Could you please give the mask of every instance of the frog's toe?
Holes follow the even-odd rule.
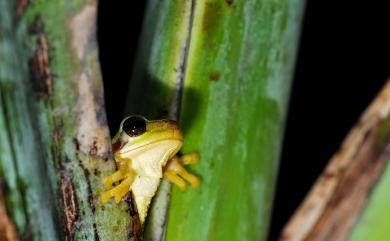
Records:
[[[192,153],[184,156],[180,158],[180,157],[176,156],[171,159],[168,163],[165,170],[165,174],[169,181],[170,181],[176,185],[182,190],[184,190],[186,186],[186,182],[187,182],[192,186],[197,188],[200,184],[200,178],[188,172],[182,165],[184,164],[188,164],[195,163],[198,161],[198,157],[197,153]]]
[[[109,177],[105,177],[103,181],[103,184],[106,189],[111,187],[114,182],[112,180],[111,176],[107,176]]]
[[[117,193],[114,197],[115,203],[117,203],[118,204],[122,199],[125,194],[118,193],[118,195]]]
[[[178,170],[178,175],[188,182],[192,187],[199,187],[200,183],[200,178],[188,172],[183,168],[180,168],[179,172]]]
[[[192,165],[198,163],[199,159],[199,154],[196,152],[192,152],[187,154],[186,154],[181,157],[181,161],[183,164],[184,165]]]
[[[120,201],[130,190],[131,185],[134,180],[134,178],[132,175],[131,177],[127,177],[119,186],[118,184],[118,189],[116,193],[114,194],[114,198],[116,203],[119,203]]]
[[[127,192],[129,192],[132,183],[133,183],[135,176],[130,174],[131,175],[127,175],[126,177],[120,184],[109,190],[104,192],[101,196],[101,200],[103,203],[108,202],[111,197],[114,197],[116,203],[119,203],[124,196],[125,196]]]
[[[117,171],[111,175],[104,178],[103,183],[105,188],[109,188],[112,187],[112,184],[125,178],[125,173],[123,171],[119,170]]]
[[[182,191],[184,191],[186,187],[186,184],[184,180],[174,172],[172,171],[167,171],[166,170],[165,175],[170,182],[174,184]]]
[[[111,197],[110,191],[106,191],[102,193],[100,199],[102,203],[106,203],[110,200],[112,196]]]

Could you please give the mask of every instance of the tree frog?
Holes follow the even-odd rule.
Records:
[[[114,156],[117,166],[117,171],[111,175],[104,178],[103,183],[107,190],[101,194],[101,202],[106,203],[113,197],[117,204],[128,192],[132,192],[138,211],[141,223],[143,224],[147,215],[147,211],[151,201],[157,190],[163,176],[176,185],[183,191],[186,187],[186,182],[195,187],[200,186],[200,179],[196,176],[186,171],[183,165],[194,164],[198,161],[198,157],[196,153],[192,153],[179,157],[177,154],[183,143],[183,136],[177,123],[172,120],[158,120],[150,121],[141,116],[129,116],[122,121],[118,132],[114,137],[112,141]]]

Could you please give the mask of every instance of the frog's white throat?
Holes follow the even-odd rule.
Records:
[[[162,141],[151,146],[136,153],[135,152],[129,153],[123,153],[121,157],[131,159],[131,168],[136,172],[137,176],[131,186],[131,190],[135,199],[141,222],[143,224],[145,220],[150,203],[157,190],[163,176],[163,168],[169,159],[173,157],[179,150],[182,144],[180,141],[170,140]]]

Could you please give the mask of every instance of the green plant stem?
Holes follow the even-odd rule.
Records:
[[[153,229],[145,234],[148,240],[162,240],[164,233],[167,241],[180,240],[265,240],[267,232],[285,117],[304,2],[300,1],[160,1],[151,0],[148,4],[140,49],[130,91],[128,113],[140,113],[150,118],[169,116],[179,118],[185,135],[184,153],[196,150],[201,154],[200,164],[190,169],[202,177],[202,186],[196,190],[190,188],[182,193],[174,186],[167,221],[158,220],[157,223],[167,223],[165,231]],[[149,223],[153,223],[164,216],[165,203],[156,205],[152,209]],[[166,199],[167,194],[163,191],[161,195]]]
[[[23,240],[109,240],[116,241],[121,240],[138,239],[133,231],[132,213],[127,202],[123,202],[119,205],[112,202],[103,205],[98,198],[103,189],[102,178],[114,171],[116,165],[112,162],[110,137],[107,126],[103,102],[103,92],[98,61],[96,38],[96,2],[91,0],[52,1],[47,0],[21,1],[4,0],[0,2],[0,124],[0,136],[0,177],[5,183],[7,208],[17,226],[20,235]]]

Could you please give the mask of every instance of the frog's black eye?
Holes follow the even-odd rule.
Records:
[[[142,118],[137,116],[133,116],[128,118],[124,121],[122,128],[126,133],[128,135],[131,137],[135,137],[140,135],[146,132],[146,123],[145,119]]]

